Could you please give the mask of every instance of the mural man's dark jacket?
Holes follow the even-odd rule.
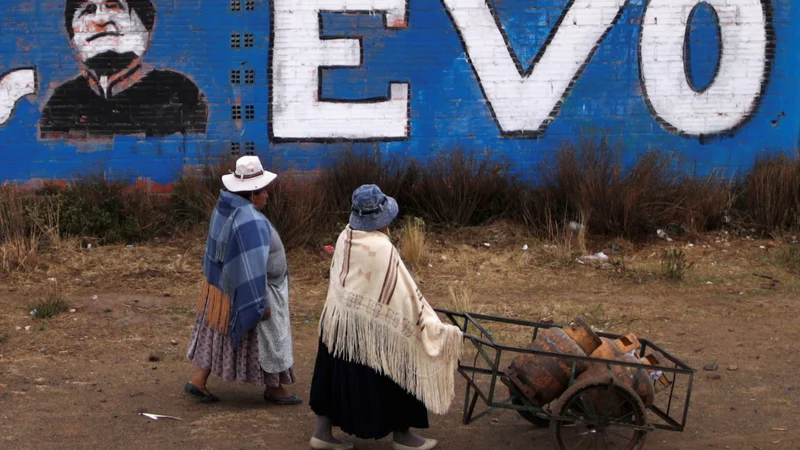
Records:
[[[120,135],[142,134],[146,136],[163,136],[179,133],[206,133],[208,110],[204,96],[195,84],[182,74],[167,70],[155,70],[139,64],[103,90],[99,81],[87,74],[79,76],[59,86],[53,93],[43,111],[39,125],[40,137],[46,139],[67,138],[71,139],[92,138],[104,138]]]

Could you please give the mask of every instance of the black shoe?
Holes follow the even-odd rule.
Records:
[[[289,396],[285,397],[278,397],[266,394],[264,394],[264,399],[266,402],[284,406],[297,405],[302,404],[302,399],[297,396],[298,395],[293,394]]]
[[[192,383],[187,382],[184,389],[185,393],[186,394],[197,399],[202,403],[214,403],[220,401],[219,397],[211,393],[206,393],[196,387]]]

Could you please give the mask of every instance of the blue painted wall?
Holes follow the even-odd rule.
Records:
[[[793,151],[797,146],[800,123],[800,9],[789,0],[769,1],[774,32],[774,56],[759,107],[744,125],[732,132],[705,138],[680,136],[663,128],[648,109],[641,87],[638,46],[645,0],[630,0],[576,83],[550,126],[536,138],[504,138],[495,122],[455,26],[442,2],[430,0],[410,0],[407,28],[386,29],[382,15],[348,14],[323,14],[324,36],[363,36],[364,67],[352,69],[335,69],[324,76],[321,96],[345,99],[385,96],[389,81],[410,83],[410,136],[402,141],[354,143],[355,148],[379,146],[385,153],[424,158],[454,149],[489,149],[512,161],[519,172],[526,175],[563,143],[586,131],[604,131],[620,142],[631,156],[650,149],[679,152],[703,172],[716,168],[743,169],[750,165],[757,154],[764,151]],[[19,101],[10,120],[0,127],[0,181],[24,182],[33,179],[63,179],[100,169],[131,178],[144,177],[163,184],[175,178],[186,164],[202,162],[206,156],[229,152],[231,143],[254,143],[255,150],[269,165],[309,170],[324,165],[330,152],[351,143],[270,143],[268,126],[270,26],[270,1],[256,1],[254,11],[232,11],[228,0],[154,0],[158,13],[151,48],[143,59],[157,68],[168,68],[187,75],[202,90],[209,104],[209,125],[206,135],[177,135],[155,138],[120,136],[105,142],[39,140],[37,126],[43,107],[54,87],[78,75],[79,68],[64,27],[63,0],[20,1],[0,3],[0,73],[20,67],[36,67],[38,93]],[[568,0],[495,0],[492,4],[520,61],[530,61],[541,49]],[[719,35],[711,7],[699,8],[690,30],[689,73],[695,85],[702,86],[712,80],[719,55]],[[231,85],[230,70],[255,69],[255,85]],[[231,104],[254,105],[255,120],[232,121]],[[232,33],[254,33],[254,47],[232,49],[229,40]]]

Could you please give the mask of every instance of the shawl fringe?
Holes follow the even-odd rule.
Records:
[[[436,414],[446,414],[454,397],[454,374],[462,351],[463,337],[457,327],[445,327],[441,353],[436,357],[440,364],[432,365],[430,356],[425,352],[417,338],[405,334],[402,330],[375,319],[365,310],[327,302],[323,310],[319,330],[321,338],[333,356],[370,367],[379,373],[387,376],[424,403],[427,409]],[[337,294],[346,297],[349,293],[341,289],[337,289]],[[370,300],[361,298],[357,301],[363,305]],[[342,298],[344,305],[353,303]]]
[[[206,325],[224,335],[227,335],[231,307],[230,302],[226,295],[219,289],[204,280],[199,296],[198,296],[195,309],[198,316]]]

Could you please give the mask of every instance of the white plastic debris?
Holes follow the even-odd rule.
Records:
[[[483,245],[486,247],[490,247],[492,245],[489,243],[484,243]]]
[[[658,380],[663,374],[663,372],[658,370],[651,372],[650,375],[651,379],[654,381]]]
[[[147,413],[139,413],[139,415],[147,417],[153,420],[166,419],[182,420],[181,418],[173,416],[155,414]]]
[[[76,311],[76,309],[74,308],[72,308],[68,311],[71,313],[75,313]]]
[[[588,255],[580,257],[581,260],[594,261],[605,262],[609,260],[609,257],[602,252],[600,252],[593,255]]]
[[[93,295],[92,298],[92,300],[97,300],[98,298],[98,296],[97,295]]]
[[[687,248],[691,248],[694,247],[692,243],[688,243],[690,244],[687,244]]]
[[[529,248],[527,244],[526,244],[524,245],[523,245],[522,249],[523,251],[527,251]]]
[[[37,309],[35,309],[31,311],[28,313],[32,316],[35,316],[37,313],[38,312]]]
[[[26,326],[24,327],[25,331],[30,331],[31,327],[29,324],[28,326]]]

